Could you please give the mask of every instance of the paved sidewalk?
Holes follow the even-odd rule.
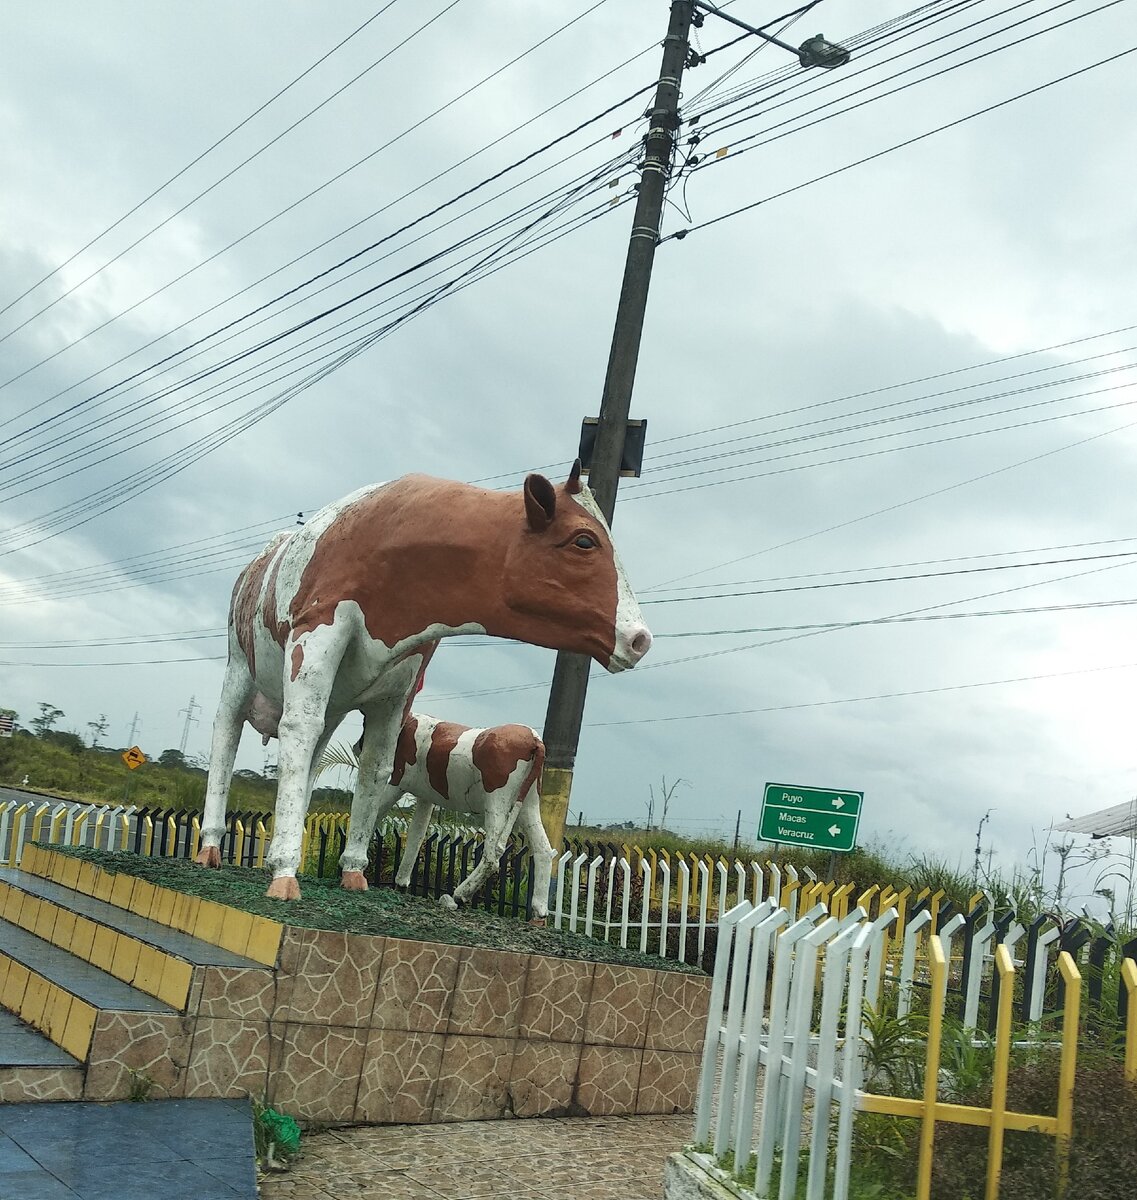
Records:
[[[64,1102],[0,1104],[0,1200],[254,1200],[256,1193],[251,1110],[249,1101],[203,1100],[104,1103]]]
[[[346,1128],[303,1135],[301,1159],[287,1173],[262,1172],[259,1177],[261,1200],[466,1200],[502,1197],[520,1200],[661,1200],[665,1159],[691,1140],[693,1115],[670,1116],[530,1119],[423,1125]]]

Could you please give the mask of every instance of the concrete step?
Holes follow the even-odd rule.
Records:
[[[204,1096],[215,1085],[232,1096],[244,1066],[229,1063],[231,1039],[252,1040],[240,1053],[258,1060],[267,1053],[267,1026],[250,1031],[235,1014],[244,1002],[273,994],[274,970],[283,929],[279,923],[98,868],[82,858],[31,845],[25,851],[21,870],[0,869],[0,1015],[12,1015],[0,1032],[0,1103],[63,1099],[111,1100],[148,1095],[181,1095],[187,1087]]]
[[[12,869],[0,868],[0,918],[34,935],[183,1012],[187,1006],[195,967],[213,966],[263,969],[262,965],[247,957],[123,908],[117,904],[43,878]]]
[[[89,962],[8,921],[0,920],[0,1005],[54,1042],[79,1062],[87,1061],[98,1014],[104,1010],[119,1012],[175,1014],[176,1009]]]
[[[0,1009],[0,1104],[11,1104],[37,1101],[76,1100],[82,1095],[84,1076],[83,1064],[12,1013]]]

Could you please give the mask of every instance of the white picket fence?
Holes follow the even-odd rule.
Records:
[[[131,828],[131,818],[137,809],[132,805],[105,806],[53,799],[30,798],[0,802],[0,866],[18,866],[25,845],[31,841],[68,845],[78,845],[108,850],[120,850],[126,847]]]
[[[776,1154],[782,1165],[777,1200],[794,1198],[802,1170],[806,1171],[804,1200],[845,1200],[848,1194],[854,1116],[861,1084],[862,1019],[866,1008],[877,1009],[884,981],[897,983],[898,1015],[908,1013],[917,981],[919,940],[927,935],[930,915],[922,910],[905,926],[899,959],[888,955],[890,931],[899,914],[890,906],[873,921],[859,906],[838,921],[820,902],[798,917],[771,898],[755,903],[746,898],[724,913],[720,922],[700,1080],[696,1101],[694,1143],[686,1155],[712,1176],[728,1182],[741,1195],[768,1197]],[[977,965],[964,998],[964,1026],[975,1028],[981,982],[989,980],[995,956],[984,953],[994,930],[984,926],[973,939]],[[1043,986],[1056,938],[1049,937],[1037,957],[1032,1019],[1041,1015]],[[951,941],[965,921],[961,916],[945,922],[938,939],[946,963],[951,963]],[[737,1183],[754,1156],[753,1192]],[[998,948],[1012,967],[1011,950],[1020,933]],[[833,1157],[832,1191],[826,1192],[826,1171]],[[811,1113],[808,1137],[803,1131],[803,1112]],[[730,1173],[720,1165],[729,1153]]]
[[[677,959],[684,962],[689,931],[697,930],[697,958],[702,957],[708,927],[713,927],[732,902],[760,904],[766,895],[775,898],[786,895],[789,914],[796,916],[800,885],[817,881],[811,871],[803,881],[793,865],[736,861],[731,869],[720,859],[711,866],[700,859],[695,870],[681,857],[674,868],[664,857],[654,861],[641,855],[636,871],[626,856],[594,856],[568,851],[559,857],[551,911],[554,927],[608,940],[617,932],[620,946],[647,952],[650,931],[658,931],[658,956],[666,957],[670,930],[678,931]],[[639,913],[632,913],[633,879],[637,874],[641,883]],[[606,886],[601,887],[601,871],[606,873]],[[652,906],[659,908],[659,915],[653,919]]]

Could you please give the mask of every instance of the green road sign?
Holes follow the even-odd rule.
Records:
[[[762,812],[757,836],[759,840],[838,852],[849,852],[855,847],[857,830],[863,799],[863,792],[825,790],[795,785],[768,783],[765,788]]]

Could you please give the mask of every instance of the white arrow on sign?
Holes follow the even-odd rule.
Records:
[[[835,824],[828,829],[831,836],[836,837],[841,831],[840,827]]]
[[[845,803],[842,797],[838,796],[831,802],[834,808],[840,809],[844,807]]]

